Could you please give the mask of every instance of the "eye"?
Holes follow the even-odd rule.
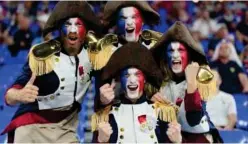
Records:
[[[180,53],[181,52],[186,51],[182,48],[179,48]]]
[[[173,49],[170,48],[166,51],[169,52],[173,52]]]
[[[127,18],[124,16],[120,16],[120,20],[121,19],[125,20]]]
[[[69,22],[65,22],[64,26],[67,27],[71,25],[71,23]]]
[[[143,75],[142,72],[137,72],[135,75],[139,77],[141,77]]]
[[[84,25],[80,23],[76,23],[76,26],[82,26]]]

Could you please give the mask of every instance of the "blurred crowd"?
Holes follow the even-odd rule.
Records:
[[[240,2],[236,1],[232,2],[216,1],[202,1],[198,2],[188,1],[149,1],[152,7],[160,14],[161,20],[158,25],[151,27],[147,25],[145,28],[150,29],[164,33],[175,21],[182,21],[187,25],[198,45],[203,48],[210,62],[210,66],[218,71],[220,80],[220,90],[228,94],[244,93],[248,93],[248,79],[247,81],[248,68],[248,2]],[[32,45],[42,42],[42,41],[56,37],[59,34],[55,32],[44,38],[42,36],[42,29],[49,16],[50,13],[57,2],[55,1],[0,1],[0,49],[8,49],[12,57],[16,56],[21,49],[30,49]],[[100,19],[102,19],[104,6],[106,2],[88,1]],[[228,107],[232,107],[231,114],[236,114],[236,106],[232,97],[229,99],[225,106]],[[221,128],[224,124],[233,127],[233,122],[229,125],[226,121],[219,125]],[[4,57],[0,56],[0,65],[5,63]],[[208,109],[212,109],[210,105]],[[219,122],[217,118],[215,122]],[[226,101],[225,96],[223,101]],[[211,102],[215,105],[217,103]],[[229,103],[232,106],[228,106]]]

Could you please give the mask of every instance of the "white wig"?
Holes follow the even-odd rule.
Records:
[[[211,61],[216,61],[219,57],[219,50],[222,44],[224,44],[224,43],[228,45],[230,49],[230,51],[231,51],[229,56],[229,60],[235,61],[240,67],[244,67],[243,66],[241,62],[240,58],[239,58],[234,46],[231,42],[224,39],[222,40],[218,43],[216,47],[212,58]]]

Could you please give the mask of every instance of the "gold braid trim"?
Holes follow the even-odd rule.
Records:
[[[108,45],[98,52],[91,51],[89,48],[88,51],[89,58],[94,70],[98,70],[102,68],[106,65],[110,58],[113,53],[112,47],[114,46],[112,45]]]
[[[28,55],[29,61],[29,66],[32,72],[37,76],[43,75],[48,73],[52,71],[54,69],[55,63],[55,57],[58,57],[54,55],[55,54],[49,56],[45,58],[39,58],[34,56],[33,52],[32,52],[35,47],[37,46],[35,44],[31,49]]]
[[[153,105],[154,108],[156,113],[157,118],[158,118],[163,121],[168,122],[177,121],[177,116],[179,109],[179,107],[168,101],[164,101],[163,103],[159,102],[155,102]]]
[[[110,105],[104,108],[105,109],[100,110],[92,115],[91,118],[91,131],[93,132],[97,130],[98,126],[99,123],[104,122],[108,122],[109,120],[109,113],[111,109],[112,105]]]

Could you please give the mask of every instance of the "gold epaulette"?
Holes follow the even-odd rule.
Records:
[[[155,110],[157,118],[158,118],[163,121],[168,122],[177,121],[177,116],[179,109],[180,108],[171,102],[164,100],[164,102],[155,102],[153,105],[154,110]]]
[[[163,35],[162,33],[151,30],[143,30],[140,36],[141,37],[140,41],[141,39],[141,42],[143,42],[147,45],[149,45],[149,48],[152,48],[162,36]]]
[[[212,97],[216,95],[217,89],[217,79],[216,79],[208,66],[200,66],[200,68],[199,70],[196,79],[197,77],[197,87],[199,92],[201,96],[201,98],[203,101],[207,101],[212,98]]]
[[[54,69],[55,59],[55,53],[60,52],[61,50],[61,44],[59,41],[55,40],[50,40],[33,46],[32,47],[30,50],[28,57],[29,59],[29,65],[32,72],[37,76],[43,75],[48,73],[52,71]]]
[[[98,40],[92,32],[88,32],[87,36],[86,37],[87,49],[90,61],[92,65],[94,70],[99,70],[105,66],[113,53],[115,49],[114,46],[115,48],[114,44],[118,44],[118,39],[117,35],[113,34],[108,34],[103,37],[104,38],[99,39]]]
[[[110,105],[106,107],[105,108],[100,110],[92,115],[91,118],[91,131],[93,132],[97,130],[98,126],[99,123],[104,122],[108,122],[109,120],[109,114],[111,110],[112,106],[113,105]]]

